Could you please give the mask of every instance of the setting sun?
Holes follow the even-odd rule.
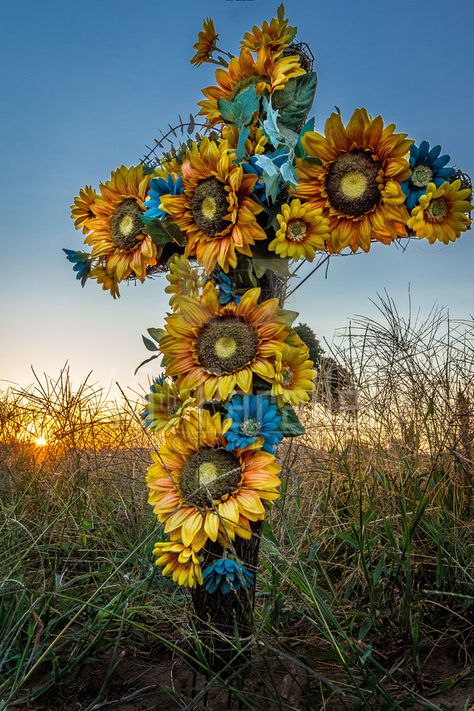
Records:
[[[47,445],[47,440],[43,437],[38,437],[35,441],[35,445],[39,447],[42,447]]]

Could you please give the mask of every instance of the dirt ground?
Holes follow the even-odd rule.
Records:
[[[418,681],[416,702],[403,689],[396,691],[387,683],[393,698],[397,699],[398,706],[371,699],[361,706],[349,691],[348,681],[336,666],[316,664],[312,667],[299,666],[295,661],[290,662],[277,654],[260,658],[249,665],[249,673],[244,675],[242,701],[238,691],[231,695],[225,690],[219,689],[219,680],[214,680],[207,691],[205,677],[196,674],[178,658],[174,659],[165,649],[155,649],[147,658],[133,650],[122,650],[113,675],[109,680],[106,695],[100,695],[109,660],[83,667],[81,674],[57,687],[37,701],[11,705],[7,711],[98,711],[105,708],[114,711],[172,711],[178,710],[229,711],[248,709],[259,711],[341,711],[371,709],[410,711],[416,709],[429,708],[428,702],[441,711],[474,711],[474,672],[466,670],[459,672],[459,665],[445,653],[427,662],[423,675]],[[34,692],[44,681],[44,677],[36,680],[30,691]],[[235,688],[242,688],[241,681],[235,680]],[[414,687],[405,683],[405,689]]]

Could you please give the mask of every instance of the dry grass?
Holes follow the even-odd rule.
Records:
[[[389,299],[380,302],[381,322],[362,319],[339,340],[333,354],[351,376],[351,393],[330,393],[322,377],[316,401],[302,412],[308,434],[280,448],[285,476],[281,498],[264,524],[252,660],[235,647],[245,680],[207,675],[187,595],[162,578],[152,561],[151,549],[161,533],[146,504],[143,479],[150,445],[129,406],[110,404],[102,391],[86,381],[74,392],[65,369],[56,380],[38,379],[32,388],[7,392],[0,400],[0,679],[0,708],[99,709],[112,700],[111,708],[306,709],[469,709],[474,704],[472,661],[474,596],[471,421],[474,367],[472,323],[451,323],[443,310],[435,310],[425,319],[401,319]],[[31,441],[43,435],[50,444],[36,448]],[[203,671],[195,681],[192,668]]]

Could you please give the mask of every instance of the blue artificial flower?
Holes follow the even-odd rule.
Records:
[[[228,418],[233,421],[225,435],[227,443],[226,450],[231,451],[238,448],[244,448],[255,442],[258,436],[264,439],[262,450],[273,454],[284,437],[280,430],[281,416],[277,406],[271,403],[267,396],[251,395],[235,396],[231,399],[226,408]]]
[[[441,150],[441,146],[438,145],[430,149],[430,144],[426,141],[422,141],[419,147],[412,145],[410,149],[410,157],[409,161],[411,170],[411,177],[400,185],[406,196],[406,207],[410,212],[418,203],[420,197],[425,194],[428,183],[432,182],[438,187],[444,182],[451,179],[455,173],[454,169],[446,166],[450,160],[450,156],[446,155],[440,155]]]
[[[220,304],[223,305],[232,302],[239,304],[241,299],[240,295],[235,293],[235,285],[228,275],[218,268],[213,275],[217,284],[218,292],[218,299]]]
[[[259,199],[265,198],[270,205],[275,202],[280,192],[282,182],[289,182],[296,185],[293,168],[291,151],[280,149],[267,154],[262,154],[251,156],[248,163],[243,163],[242,166],[245,173],[257,174],[258,178],[254,188],[254,192]]]
[[[243,588],[250,588],[253,583],[253,574],[245,568],[243,564],[233,559],[221,558],[205,568],[202,572],[203,584],[208,593],[213,593],[218,592],[222,594],[227,594],[232,591],[237,591]]]
[[[150,183],[147,195],[147,199],[144,204],[146,210],[142,217],[143,222],[148,224],[155,220],[165,220],[166,214],[160,207],[162,196],[170,194],[173,195],[178,195],[184,192],[181,175],[175,182],[172,175],[168,175],[167,181],[163,178],[153,178]]]
[[[76,273],[76,279],[80,281],[83,288],[90,274],[92,263],[92,259],[90,253],[71,250],[63,248],[68,260],[74,265],[73,269]]]

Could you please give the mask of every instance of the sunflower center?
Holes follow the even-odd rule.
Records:
[[[206,236],[214,237],[225,230],[229,226],[229,222],[225,218],[229,210],[228,195],[224,184],[215,177],[211,177],[200,182],[194,191],[191,201],[191,210],[196,224]]]
[[[214,350],[216,354],[219,358],[227,359],[230,358],[234,355],[237,348],[237,342],[233,337],[229,336],[222,336],[217,339]]]
[[[331,165],[326,176],[326,189],[331,206],[340,212],[357,218],[368,212],[380,202],[381,195],[377,180],[381,165],[379,161],[373,158],[369,152],[362,150],[356,149],[339,155]]]
[[[300,220],[293,220],[288,223],[287,238],[291,241],[299,243],[299,242],[303,241],[306,235],[307,229],[306,223]]]
[[[423,165],[419,165],[414,168],[411,178],[411,181],[414,186],[419,188],[426,187],[431,180],[433,176],[433,172],[430,167]]]
[[[438,199],[432,200],[427,210],[427,214],[430,219],[434,221],[441,221],[447,216],[448,212],[448,206],[446,202],[442,197]]]
[[[196,340],[196,351],[199,362],[208,372],[216,374],[231,373],[238,371],[250,363],[254,358],[258,349],[258,337],[252,326],[236,317],[232,316],[224,316],[210,321],[201,330]]]
[[[203,448],[191,456],[183,466],[180,483],[181,495],[186,503],[201,507],[209,507],[214,500],[219,500],[235,491],[240,483],[242,472],[240,463],[236,456],[222,448],[217,449]]]
[[[345,196],[353,199],[360,198],[364,193],[367,187],[367,178],[362,172],[356,171],[351,171],[343,175],[340,183],[341,189]]]
[[[261,425],[259,421],[255,419],[249,419],[242,422],[239,429],[241,434],[245,436],[253,437],[257,435],[260,431]]]
[[[115,245],[120,249],[127,251],[134,249],[138,243],[142,240],[144,232],[144,226],[141,218],[142,212],[137,202],[134,198],[128,198],[120,203],[111,219],[111,237]]]

